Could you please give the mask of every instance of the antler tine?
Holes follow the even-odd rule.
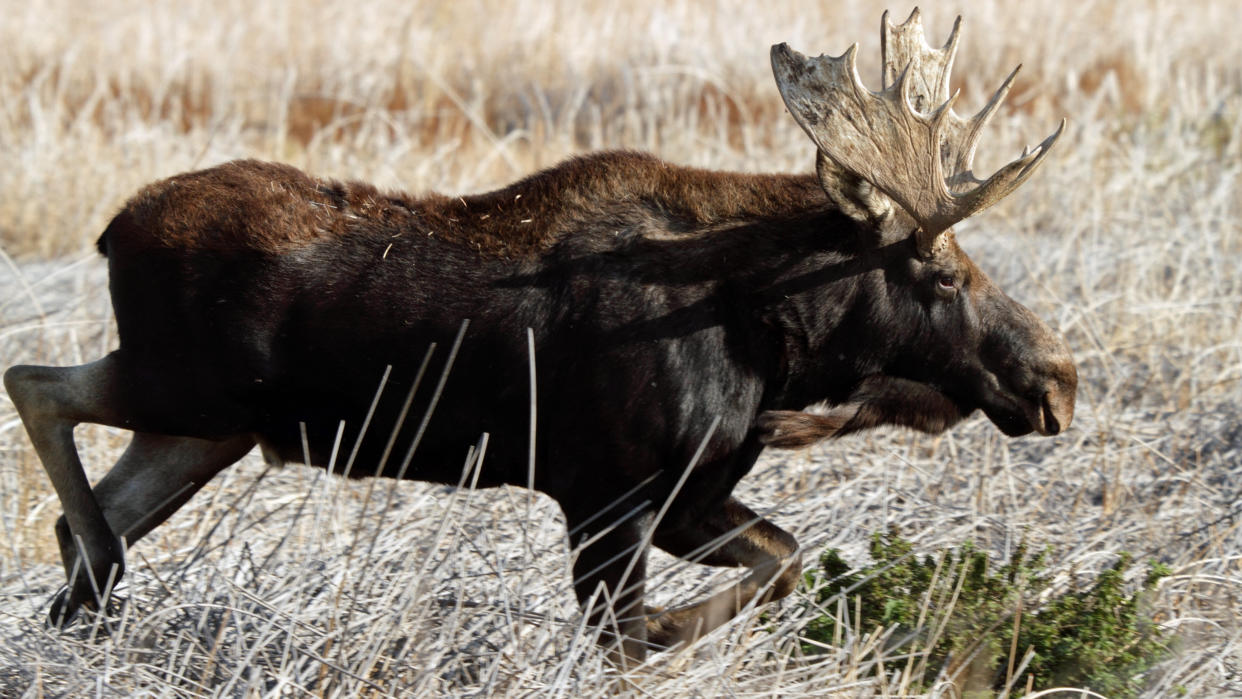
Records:
[[[919,224],[919,247],[926,255],[931,252],[939,235],[954,224],[1000,200],[1030,176],[1063,131],[1065,120],[1051,136],[983,181],[976,178],[971,170],[976,145],[983,126],[991,119],[1011,87],[1017,70],[1010,74],[981,111],[965,120],[951,110],[958,94],[949,95],[949,78],[960,34],[960,16],[943,48],[931,49],[924,40],[920,13],[916,9],[902,25],[892,26],[886,12],[882,22],[885,85],[879,93],[864,88],[856,68],[857,44],[838,57],[807,57],[782,44],[772,47],[773,71],[786,106],[820,150],[840,168],[869,182],[902,207]]]
[[[950,36],[942,48],[934,49],[925,42],[920,10],[916,7],[902,25],[893,25],[889,20],[888,10],[883,13],[881,25],[881,45],[883,72],[882,89],[895,84],[901,72],[909,68],[913,71],[915,83],[912,87],[912,104],[917,111],[927,112],[949,99],[950,76],[960,34],[961,16],[957,18]]]
[[[926,42],[920,11],[917,6],[900,26],[891,24],[888,10],[883,13],[881,24],[881,46],[883,70],[883,89],[894,85],[903,72],[912,72],[909,100],[915,111],[926,113],[956,97],[956,93],[950,95],[950,76],[958,45],[962,18],[958,16],[947,41],[940,49],[933,48]],[[950,189],[962,181],[973,183],[979,182],[969,175],[963,180],[962,173],[970,170],[978,134],[991,116],[991,111],[979,121],[972,120],[970,129],[961,129],[957,120],[946,120],[945,146],[942,150],[943,165],[947,173]],[[999,92],[1002,99],[1013,79],[1012,73]],[[998,106],[1000,101],[993,101],[985,108]],[[960,143],[963,148],[953,148]]]
[[[949,188],[957,193],[965,192],[972,185],[983,184],[973,173],[973,160],[977,143],[983,128],[996,112],[1008,93],[1022,65],[1018,65],[1011,72],[989,101],[969,122],[955,121],[956,132],[946,136],[946,149],[941,153],[945,160],[946,171],[953,173],[948,179]],[[1025,149],[1020,157],[1026,157],[1029,152]]]

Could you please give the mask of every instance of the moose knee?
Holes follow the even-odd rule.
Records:
[[[777,565],[779,566],[776,576],[770,583],[770,592],[768,601],[784,598],[793,592],[801,578],[802,566],[802,554],[796,547],[782,557]]]
[[[23,365],[16,365],[5,371],[3,378],[5,389],[14,405],[25,420],[29,419],[33,413],[40,414],[48,412],[49,405],[36,402],[43,394],[37,390],[39,381],[47,379],[46,367]]]
[[[789,595],[796,587],[801,577],[802,565],[802,553],[793,535],[768,523],[761,533],[756,532],[752,535],[763,542],[762,549],[765,553],[765,560],[760,564],[753,567],[755,574],[763,577],[769,589],[764,596],[764,601],[772,601]]]

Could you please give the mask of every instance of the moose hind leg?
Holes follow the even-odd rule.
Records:
[[[178,409],[178,403],[196,404],[195,396],[175,380],[176,373],[152,369],[144,372],[139,365],[127,361],[124,351],[116,351],[97,361],[76,367],[14,366],[4,374],[5,387],[24,424],[37,453],[62,504],[65,519],[57,528],[63,559],[70,578],[68,590],[54,610],[53,621],[65,621],[80,605],[99,606],[110,582],[116,583],[124,571],[123,547],[85,473],[73,439],[73,427],[83,422],[110,425],[138,431],[175,431],[157,428],[154,423],[180,419],[199,425],[209,422],[204,412],[222,412],[217,404],[212,410],[187,411]]]
[[[62,504],[66,526],[58,526],[63,557],[70,577],[69,613],[82,604],[98,607],[109,581],[119,580],[124,568],[121,542],[108,525],[102,510],[95,498],[75,446],[72,429],[81,422],[102,422],[100,416],[113,412],[107,403],[114,370],[106,358],[87,365],[65,368],[18,366],[10,368],[4,375],[5,387],[24,424],[36,451]],[[80,555],[85,564],[74,565]]]
[[[129,446],[116,464],[96,485],[94,492],[111,529],[131,545],[171,515],[214,476],[243,457],[254,447],[256,441],[251,435],[239,435],[221,440],[211,440],[136,432]]]
[[[170,516],[219,471],[236,462],[253,448],[255,441],[250,435],[240,435],[218,441],[135,432],[132,441],[120,459],[95,487],[93,493],[112,532],[130,546]],[[66,514],[57,521],[56,531],[67,576],[72,581],[75,567],[80,567],[77,549]],[[84,600],[77,598],[72,583],[59,593],[53,602],[50,613],[52,623],[59,625],[70,619]]]
[[[684,559],[715,566],[745,566],[751,569],[742,580],[701,602],[670,610],[648,610],[647,637],[650,645],[668,648],[682,642],[689,644],[733,618],[753,599],[760,605],[785,597],[795,588],[801,573],[801,557],[795,538],[731,497],[722,508],[689,528],[666,532],[657,531],[654,542],[659,548]]]

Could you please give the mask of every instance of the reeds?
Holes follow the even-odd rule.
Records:
[[[1068,336],[1082,375],[1076,425],[1060,438],[1008,440],[979,417],[938,438],[886,430],[763,461],[736,494],[797,535],[808,552],[832,546],[860,556],[871,532],[894,527],[927,551],[967,541],[1004,555],[1022,539],[1054,546],[1066,579],[1102,571],[1120,549],[1160,559],[1176,570],[1161,586],[1154,618],[1177,631],[1183,645],[1151,678],[1150,696],[1237,694],[1242,651],[1242,545],[1237,504],[1242,476],[1242,229],[1242,56],[1234,2],[1122,3],[1087,1],[970,6],[957,65],[965,113],[1017,62],[1025,63],[1014,94],[980,145],[980,172],[989,172],[1068,115],[1071,126],[1040,173],[1007,201],[959,227],[961,245],[1000,285]],[[115,345],[103,267],[89,246],[124,198],[150,179],[236,157],[276,158],[324,174],[412,190],[473,191],[492,187],[584,149],[638,147],[679,163],[752,171],[809,170],[813,148],[781,107],[767,64],[768,45],[784,40],[806,52],[838,54],[858,40],[864,81],[878,87],[878,3],[394,3],[152,3],[111,0],[90,5],[62,0],[14,8],[0,27],[0,194],[0,356],[12,363],[72,364],[100,356]],[[106,629],[83,625],[61,634],[43,628],[44,603],[63,579],[50,527],[60,509],[12,409],[0,399],[0,687],[2,695],[438,696],[443,695],[866,696],[900,693],[903,679],[876,672],[886,652],[882,630],[851,627],[829,653],[810,662],[793,651],[800,622],[792,602],[766,620],[750,613],[686,653],[655,656],[649,665],[621,678],[596,649],[568,586],[571,555],[555,505],[521,490],[459,491],[417,483],[379,483],[394,498],[382,524],[361,509],[367,482],[348,482],[299,467],[268,471],[255,459],[227,471],[131,551],[120,616]],[[685,601],[727,578],[657,555],[653,564],[656,603]],[[81,428],[78,441],[94,478],[118,456],[126,435],[102,428]],[[947,8],[923,8],[930,39],[947,37],[953,16]]]

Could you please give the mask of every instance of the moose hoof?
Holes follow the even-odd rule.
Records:
[[[663,607],[646,606],[646,613],[647,643],[653,650],[664,651],[690,640],[683,627],[686,620],[680,615]]]
[[[51,598],[47,619],[48,626],[55,629],[63,630],[77,617],[80,611],[85,610],[89,613],[100,612],[100,607],[93,593],[89,590],[84,593],[80,590],[75,591],[71,586],[65,585]],[[112,617],[118,614],[123,601],[114,594],[107,599],[103,612],[106,617]]]
[[[70,623],[76,616],[79,610],[85,603],[72,594],[72,588],[68,585],[64,585],[52,598],[48,615],[48,626],[57,629],[62,629]]]

